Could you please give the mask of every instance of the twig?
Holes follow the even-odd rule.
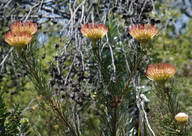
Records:
[[[144,102],[142,100],[140,103],[144,116],[147,126],[152,135],[153,136],[155,136],[155,134],[152,129],[149,123],[147,116],[147,114],[144,108]]]
[[[27,110],[30,109],[30,104],[31,106],[32,102],[38,100],[36,98],[34,99],[32,99],[29,103],[27,107],[23,110],[21,115],[24,115]]]
[[[116,136],[116,129],[117,115],[117,104],[115,104],[114,107],[113,121],[113,136]]]
[[[15,47],[12,47],[7,54],[3,60],[0,65],[1,69],[1,73],[2,72],[3,66],[5,62],[14,48]]]

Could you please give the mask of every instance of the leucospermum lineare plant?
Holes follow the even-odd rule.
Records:
[[[158,98],[159,104],[160,104],[158,108],[160,113],[159,113],[162,119],[163,120],[159,120],[160,123],[159,123],[162,128],[163,128],[167,135],[184,136],[188,136],[189,132],[189,129],[185,128],[187,127],[186,121],[187,122],[189,117],[186,113],[180,112],[182,113],[178,113],[179,109],[180,111],[180,107],[178,103],[178,89],[175,87],[177,83],[176,82],[175,84],[173,79],[172,82],[168,82],[171,77],[175,75],[176,71],[176,69],[173,65],[166,63],[160,63],[158,64],[154,64],[150,65],[147,69],[146,75],[148,79],[152,80],[155,84],[155,92]]]
[[[172,118],[174,118],[176,110],[175,112],[175,110],[173,102],[172,101],[174,100],[172,100],[170,92],[166,88],[165,84],[168,80],[169,79],[176,73],[176,69],[173,65],[166,63],[161,63],[157,64],[153,64],[149,66],[146,73],[147,73],[147,78],[148,78],[156,83],[157,83],[157,90],[160,97],[161,95],[161,98],[163,98],[167,97],[168,103],[169,103],[171,108],[170,111],[172,114]]]
[[[97,59],[101,68],[102,72],[104,75],[105,80],[107,80],[106,77],[106,75],[103,68],[101,60],[98,53],[97,54],[96,48],[97,50],[96,44],[98,41],[106,35],[108,31],[108,27],[101,23],[88,23],[84,25],[83,25],[80,30],[83,35],[88,38],[89,38],[89,39],[92,43],[92,47],[93,47],[92,49],[94,53],[97,57]]]
[[[74,135],[72,136],[76,136],[76,133],[68,122],[65,118],[61,111],[60,111],[58,107],[54,102],[51,97],[48,93],[46,89],[44,84],[42,83],[40,78],[38,72],[36,68],[34,68],[22,52],[22,50],[26,45],[30,43],[33,37],[33,36],[37,31],[37,24],[30,21],[17,21],[11,25],[11,32],[8,32],[5,36],[5,41],[16,49],[21,58],[23,58],[25,62],[29,69],[30,69],[31,73],[36,81],[37,82],[33,84],[37,85],[37,83],[39,87],[47,98],[51,104],[52,107],[56,112],[59,116],[61,119],[71,131],[71,133]]]
[[[113,118],[113,124],[111,128],[113,129],[113,131],[112,135],[115,136],[116,136],[117,124],[116,125],[117,119],[117,109],[118,109],[121,102],[120,102],[128,87],[131,82],[133,77],[135,74],[140,63],[142,59],[142,58],[146,52],[146,51],[144,48],[142,54],[135,66],[126,84],[120,94],[116,95],[114,95],[113,90],[114,89],[110,87],[110,83],[109,79],[107,79],[108,77],[105,72],[106,70],[104,68],[99,55],[96,44],[98,40],[105,36],[107,34],[108,30],[108,28],[103,24],[91,24],[90,23],[83,25],[81,28],[81,32],[84,36],[89,38],[93,45],[93,51],[96,56],[99,63],[104,80],[108,86],[108,90],[111,94],[113,97],[113,101],[111,102],[113,106],[112,111],[113,109],[113,115],[111,115]],[[157,31],[157,30],[155,27],[151,26],[150,28],[146,26],[145,25],[145,30],[143,26],[141,25],[137,25],[137,27],[134,27],[128,32],[134,36],[136,35],[136,37],[134,37],[142,43],[146,43],[150,40],[156,35]],[[139,27],[141,29],[136,29]]]
[[[25,46],[26,45],[31,42],[33,36],[37,31],[37,26],[35,23],[31,22],[23,22],[19,21],[14,23],[11,26],[11,32],[8,32],[5,36],[5,41],[16,49],[21,56],[21,51]],[[101,72],[104,76],[105,81],[109,84],[106,84],[110,86],[110,85],[109,81],[105,75],[105,70],[102,65],[101,59],[96,50],[97,48],[96,43],[107,34],[109,29],[104,24],[100,23],[98,24],[94,23],[94,24],[89,23],[84,25],[83,25],[81,29],[81,33],[88,38],[93,44],[93,48],[92,48],[96,56],[100,66],[101,70]],[[154,64],[149,66],[147,70],[147,77],[151,80],[157,83],[161,84],[165,84],[168,80],[170,78],[176,73],[176,71],[175,67],[170,64],[165,63],[162,63],[158,64]],[[131,29],[129,33],[142,44],[145,44],[151,40],[157,33],[157,29],[151,25],[136,25],[131,28]],[[112,125],[113,131],[113,136],[116,136],[117,126],[117,115],[118,107],[121,103],[121,99],[124,93],[127,89],[134,75],[135,74],[144,54],[142,54],[135,66],[131,74],[127,83],[121,93],[117,95],[113,95],[114,101],[110,102],[112,103],[113,113],[111,116],[113,116],[113,127]],[[52,104],[53,109],[57,112],[61,119],[65,122],[66,126],[70,129],[73,135],[76,136],[76,133],[72,127],[67,121],[60,111],[57,106],[52,99],[41,82],[39,77],[35,70],[31,66],[27,59],[26,59],[24,55],[22,55],[22,56],[35,78],[35,79],[39,84],[40,88],[41,88],[51,104]],[[179,122],[187,122],[188,118],[188,116],[187,116],[182,113],[175,116],[174,108],[172,104],[170,95],[171,94],[167,93],[168,101],[169,104],[170,102],[173,117]],[[95,98],[97,98],[97,94],[95,94]],[[108,89],[112,89],[114,88],[110,88]]]
[[[78,70],[83,73],[85,68],[86,75],[90,71],[86,70],[87,67],[87,63],[93,63],[92,68],[98,63],[95,63],[95,58],[92,58],[89,53],[84,54],[84,47],[81,46],[81,38],[79,37],[79,32],[77,32],[78,29],[75,28],[80,28],[77,26],[82,23],[82,21],[89,20],[89,19],[97,20],[102,17],[102,21],[108,24],[108,21],[114,19],[115,25],[117,24],[118,29],[115,29],[120,31],[115,31],[116,36],[112,37],[113,35],[110,36],[115,39],[105,40],[105,37],[109,38],[109,28],[101,23],[88,23],[81,28],[81,33],[91,41],[94,48],[97,48],[96,53],[100,65],[93,70],[94,79],[101,81],[100,83],[103,84],[100,86],[97,81],[97,86],[93,86],[93,90],[100,90],[94,93],[94,96],[97,99],[105,88],[107,90],[106,86],[112,86],[112,88],[115,93],[115,101],[112,102],[112,104],[106,105],[108,106],[114,108],[114,115],[106,110],[106,114],[111,114],[112,116],[109,116],[109,120],[118,115],[115,114],[120,108],[117,105],[126,105],[128,108],[135,104],[134,100],[132,105],[129,105],[129,102],[123,100],[125,100],[126,93],[123,93],[128,91],[132,93],[139,92],[135,98],[139,104],[135,106],[138,113],[136,115],[142,115],[142,110],[139,109],[141,111],[139,114],[137,108],[139,108],[140,104],[145,105],[142,103],[144,98],[140,101],[137,98],[139,98],[142,91],[140,88],[144,88],[141,84],[146,82],[140,82],[140,79],[142,79],[142,66],[138,68],[143,56],[140,58],[140,48],[133,48],[129,46],[130,44],[127,46],[128,43],[130,43],[126,33],[123,32],[127,29],[126,23],[120,21],[119,14],[123,13],[121,9],[134,9],[134,16],[133,17],[128,14],[122,17],[128,17],[128,20],[133,20],[134,23],[136,19],[137,22],[142,23],[154,19],[153,22],[156,22],[155,18],[148,18],[148,11],[144,9],[149,7],[149,13],[153,8],[150,8],[154,1],[143,3],[135,1],[135,2],[126,1],[126,2],[118,1],[119,5],[130,5],[130,8],[113,7],[114,3],[108,5],[108,2],[104,1],[97,4],[97,1],[93,2],[79,1],[72,3],[73,16],[69,16],[69,21],[68,20],[68,16],[62,16],[67,23],[60,33],[56,33],[56,37],[59,37],[59,40],[55,39],[52,42],[58,42],[53,44],[62,44],[62,46],[65,46],[65,41],[67,41],[66,51],[63,51],[64,48],[61,46],[58,48],[53,62],[53,68],[56,70],[50,71],[51,74],[55,76],[50,76],[53,77],[55,83],[52,91],[54,92],[54,87],[56,88],[55,91],[56,92],[52,99],[59,103],[60,98],[57,97],[57,93],[60,96],[60,92],[66,88],[65,84],[68,84],[71,90],[68,92],[71,93],[75,88],[74,95],[65,98],[75,97],[74,99],[77,99],[76,95],[79,90],[88,91],[84,89],[76,89],[75,87],[81,85],[76,85],[76,83],[74,85],[72,81],[73,76],[71,76],[73,73],[75,81],[79,82],[76,76]],[[33,22],[23,22],[19,21],[14,23],[11,25],[11,31],[7,37],[15,36],[16,38],[12,40],[6,39],[5,41],[20,51],[28,44],[30,43],[33,36],[37,30],[37,25]],[[131,36],[143,45],[145,45],[157,35],[157,29],[154,26],[148,24],[138,24],[133,26],[129,32]],[[36,8],[41,12],[41,7],[46,6],[46,3],[49,8],[50,3],[54,5],[50,5],[59,8],[53,1],[40,3],[40,6],[38,5],[33,6],[30,10],[33,9],[35,11],[29,12],[29,15],[26,16],[26,18],[36,18],[36,21],[38,18],[36,18]],[[55,15],[57,13],[54,12],[54,16],[43,16],[40,14],[37,16],[49,19],[47,21],[43,22],[39,20],[43,24],[50,20],[50,24],[44,26],[53,27],[56,22],[55,20],[60,20],[60,16]],[[166,83],[169,84],[167,81],[173,76],[160,74],[160,81],[158,76],[154,78],[153,76],[149,79],[154,81],[155,83]],[[26,59],[28,69],[31,69],[32,73],[34,73],[36,79],[39,84],[36,84],[41,87],[42,90],[45,90],[44,86],[39,85],[41,81],[41,75],[36,74],[36,71],[40,71],[38,68],[32,67],[32,70]],[[70,56],[74,57],[73,62],[67,62],[66,67],[60,67],[64,61],[57,61],[64,58],[68,60],[69,58],[62,55],[60,56],[61,51],[64,54],[70,52]],[[107,72],[110,71],[109,75],[107,75],[109,82],[108,84],[103,83],[102,77],[106,70],[106,74],[108,74]],[[76,67],[76,63],[78,58],[83,63],[82,70],[78,67],[75,71],[73,67]],[[20,40],[22,34],[27,33],[31,36],[31,39],[28,37],[25,39]],[[116,77],[119,76],[118,81],[117,82],[121,82],[121,86],[116,86],[117,83],[112,79],[117,79]],[[50,102],[53,104],[54,109],[57,109],[57,105],[50,98]],[[124,65],[118,74],[118,68],[121,62]],[[113,100],[109,91],[106,91],[107,95],[106,95],[107,98],[109,96],[109,99]],[[108,63],[105,63],[106,57],[111,56]],[[88,86],[92,92],[92,80]],[[76,114],[72,115],[73,118],[71,120],[76,120],[77,118]],[[119,132],[117,135],[123,130],[125,132],[127,131],[124,129],[116,129]],[[63,26],[63,24],[60,25],[60,21],[57,26],[60,29]],[[49,95],[43,97],[43,99],[49,100]],[[109,67],[106,69],[99,71],[99,68],[103,69],[102,64],[104,65],[104,68]],[[144,121],[147,116],[139,116]],[[33,58],[32,57],[29,60],[30,63],[33,64]],[[125,61],[119,61],[119,60],[124,60],[124,58],[128,58],[126,64]],[[88,55],[89,62],[84,61]],[[82,127],[77,123],[77,129]],[[104,45],[100,46],[103,41],[106,41]],[[63,88],[60,90],[59,81]],[[65,6],[68,9],[68,5],[71,6],[70,3]],[[135,124],[141,127],[143,124]],[[66,13],[71,10],[64,10]],[[53,38],[48,34],[48,38]],[[115,128],[115,118],[114,118],[114,128]],[[121,124],[121,121],[117,122],[117,124]],[[57,14],[61,13],[63,15],[62,10]],[[42,33],[50,32],[47,30]],[[98,132],[95,135],[101,135]],[[124,52],[123,50],[125,46],[126,48]],[[61,71],[65,71],[63,75]],[[111,29],[111,24],[108,25]],[[99,39],[104,38],[99,42]],[[55,67],[55,62],[58,65]],[[77,120],[78,123],[82,120]],[[111,44],[110,40],[114,42]],[[68,76],[64,79],[65,75]],[[126,100],[131,101],[129,98]],[[104,130],[105,128],[99,127]],[[135,6],[138,10],[135,10]],[[146,20],[144,16],[146,16],[147,18]],[[67,68],[70,65],[70,69]],[[122,118],[122,122],[125,118]],[[133,119],[137,123],[138,121]],[[86,11],[90,12],[87,14]],[[110,44],[112,48],[110,49]],[[134,52],[129,52],[130,50]],[[27,53],[25,54],[27,58]],[[128,57],[123,57],[127,55]],[[87,134],[81,133],[83,135]],[[124,134],[124,136],[129,134]],[[137,20],[137,17],[140,18]],[[98,46],[95,44],[98,43]],[[57,70],[60,71],[57,73]],[[127,72],[124,72],[125,69]],[[60,78],[60,75],[63,76]],[[85,87],[87,84],[84,84]],[[101,89],[98,86],[100,86],[102,89]],[[62,111],[65,112],[65,109]],[[103,136],[105,133],[102,133]],[[81,3],[81,5],[77,5]],[[139,9],[142,8],[141,11]],[[121,11],[119,12],[119,8]],[[103,12],[103,14],[99,14]],[[111,12],[113,12],[111,16]],[[139,14],[137,12],[141,12]],[[116,52],[119,51],[118,54]],[[149,78],[151,75],[147,77]],[[65,82],[63,86],[63,82]],[[90,120],[88,120],[88,124]],[[96,7],[99,6],[99,8]],[[76,47],[76,49],[73,48]],[[147,58],[144,59],[147,60]],[[119,74],[121,72],[122,74]],[[86,77],[88,79],[88,76]],[[134,92],[131,92],[133,90]],[[52,127],[52,125],[49,126]]]

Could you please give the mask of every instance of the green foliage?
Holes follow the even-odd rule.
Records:
[[[19,105],[14,105],[14,107],[13,109],[9,111],[7,110],[4,102],[1,96],[0,99],[0,135],[5,136],[14,136],[22,134],[22,135],[25,134],[27,136],[31,133],[29,130],[29,120],[26,118],[22,118],[21,112],[21,108],[20,110]]]

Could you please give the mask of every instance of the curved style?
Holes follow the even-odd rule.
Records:
[[[32,35],[26,32],[21,32],[23,33],[17,34],[17,35],[11,32],[8,32],[5,36],[5,41],[10,45],[14,47],[15,49],[20,50],[26,45],[31,42],[32,38]]]
[[[37,29],[37,24],[32,22],[33,21],[27,21],[25,22],[19,21],[15,22],[11,25],[10,29],[11,27],[11,32],[15,34],[19,34],[23,32],[27,32],[31,34],[32,35],[36,33]]]

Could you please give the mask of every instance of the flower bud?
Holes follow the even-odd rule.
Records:
[[[189,116],[185,113],[183,112],[178,113],[175,117],[175,118],[181,125],[185,124],[188,120]]]

